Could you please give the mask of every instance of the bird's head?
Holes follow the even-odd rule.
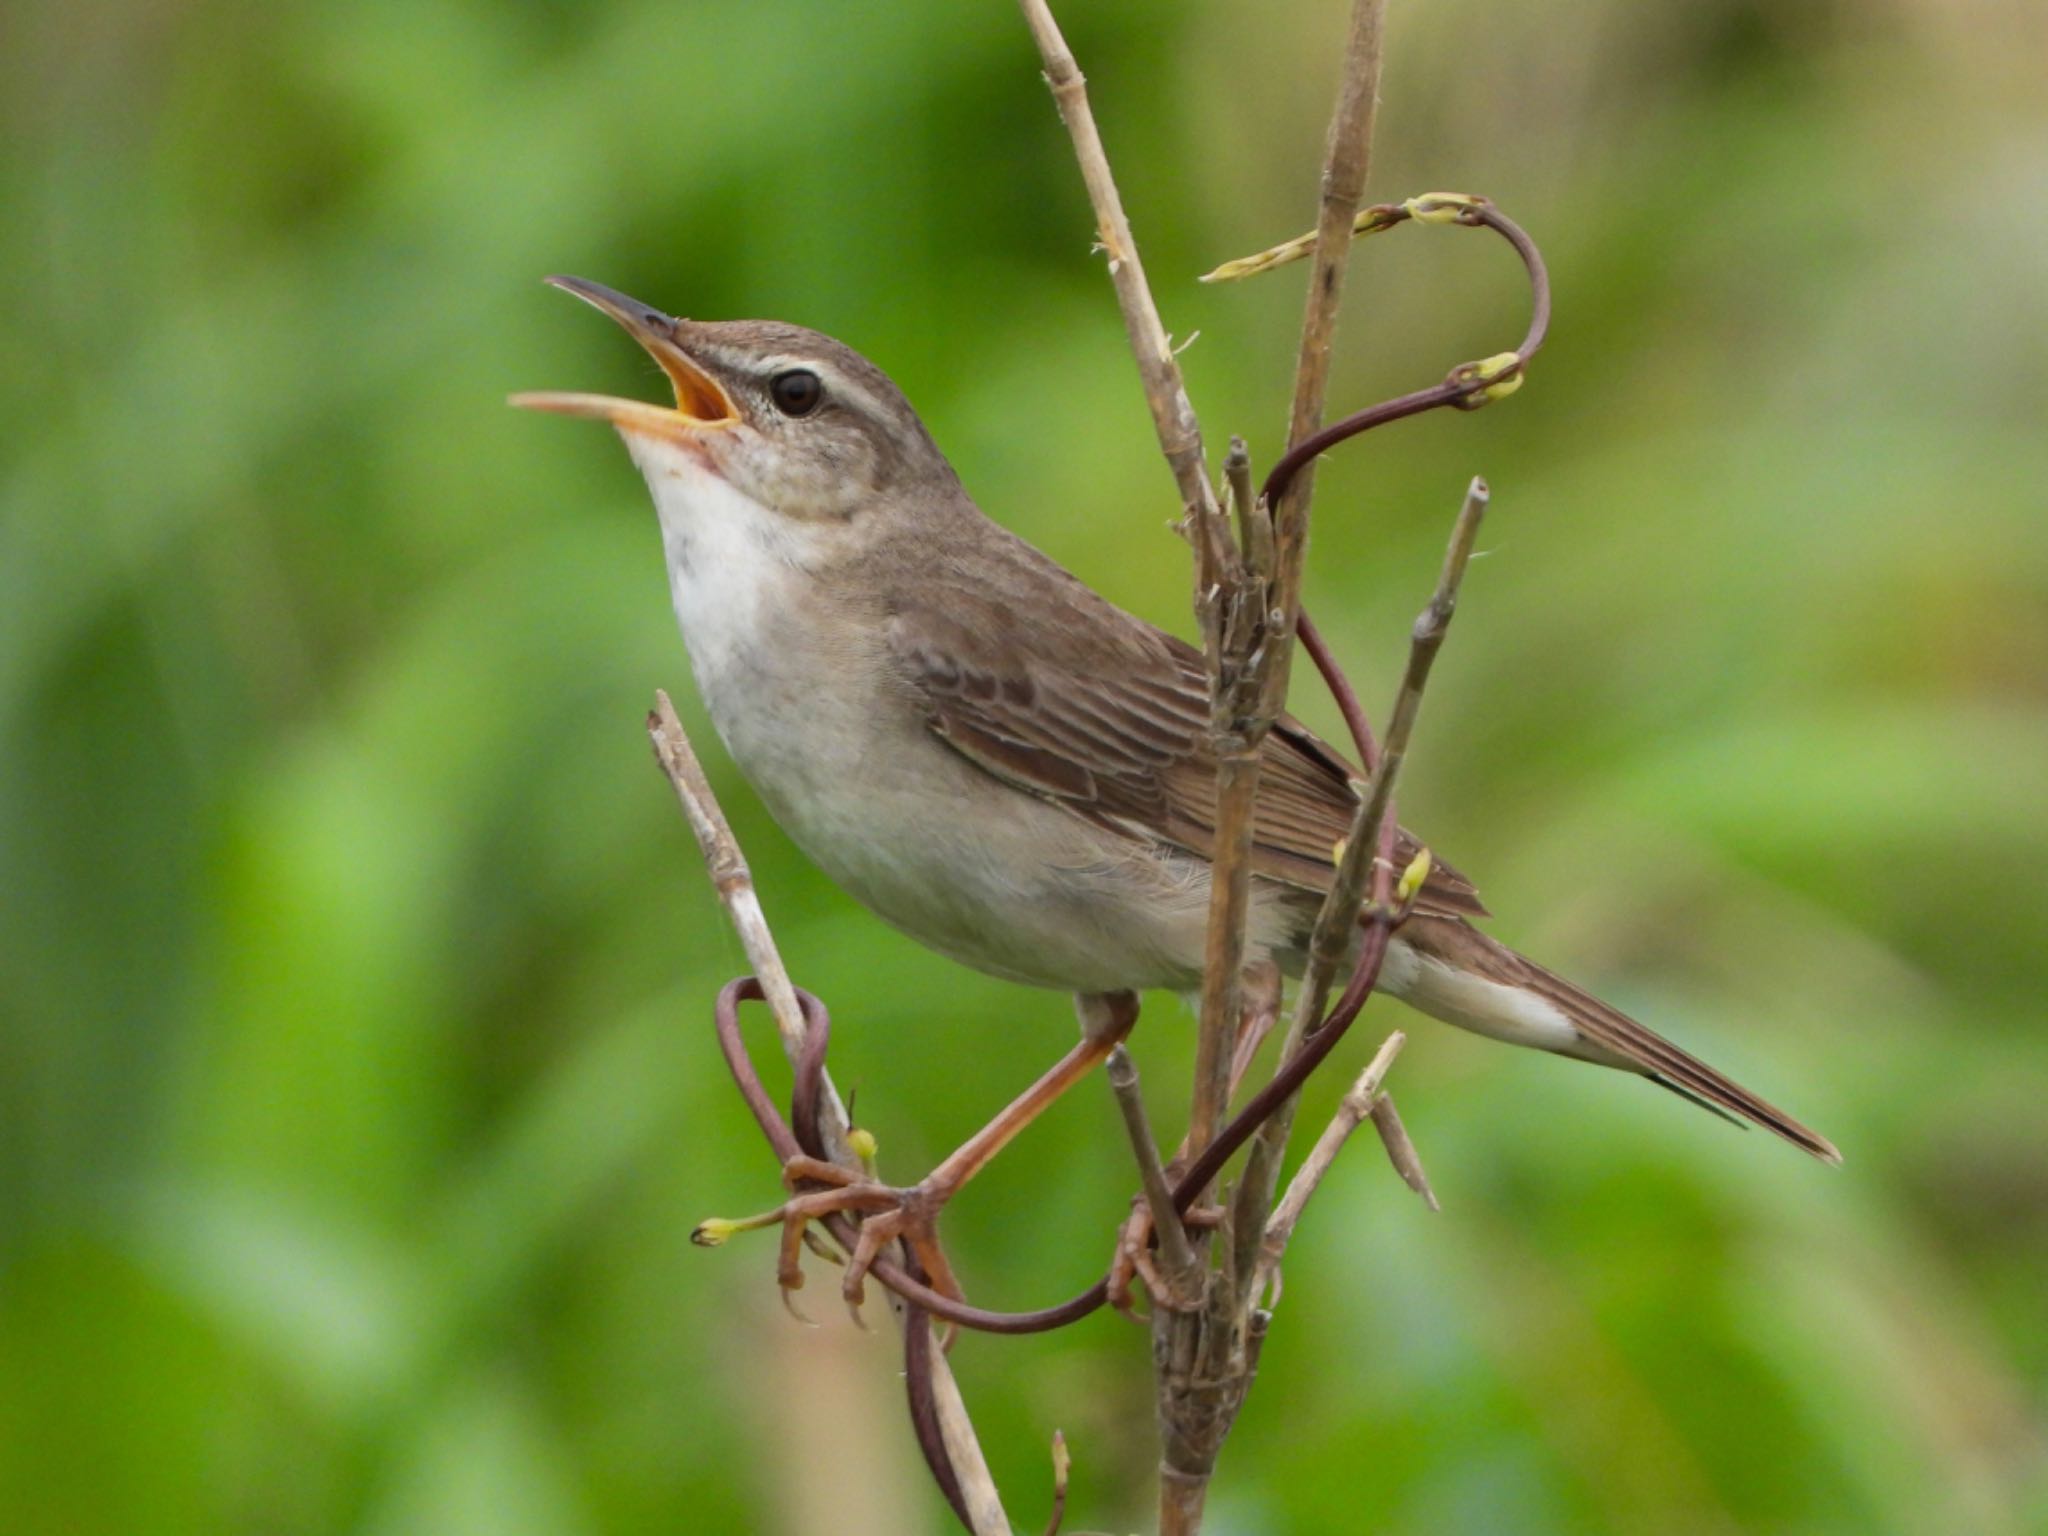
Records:
[[[773,321],[694,321],[671,316],[605,286],[576,277],[554,276],[546,280],[592,305],[624,328],[657,361],[673,387],[675,406],[584,393],[536,392],[512,396],[514,406],[608,421],[619,431],[650,480],[710,475],[780,517],[807,521],[852,519],[868,507],[887,504],[906,487],[953,482],[952,472],[903,393],[883,372],[844,344],[813,330]]]

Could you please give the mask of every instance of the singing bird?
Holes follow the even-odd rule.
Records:
[[[1134,1019],[1136,991],[1198,988],[1203,968],[1216,784],[1205,664],[1196,649],[1116,606],[978,509],[906,397],[881,369],[836,340],[793,324],[678,319],[592,281],[547,279],[610,317],[651,354],[673,384],[675,407],[582,393],[519,394],[515,405],[610,422],[645,479],[656,508],[676,613],[703,703],[732,758],[784,830],[832,879],[875,914],[939,953],[1000,978],[1077,994],[1084,1039],[1020,1104],[1034,1111],[1105,1055]],[[1691,1054],[1474,926],[1487,912],[1470,881],[1437,858],[1385,956],[1379,987],[1429,1016],[1501,1040],[1640,1074],[1722,1113],[1761,1125],[1828,1163],[1840,1160],[1830,1142]],[[1257,798],[1249,951],[1295,976],[1356,804],[1354,768],[1291,716],[1265,738]],[[919,1225],[1030,1117],[1014,1106],[904,1198]],[[868,1219],[875,1246],[906,1225]],[[1399,865],[1421,845],[1401,832]]]

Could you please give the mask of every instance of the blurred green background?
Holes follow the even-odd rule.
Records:
[[[640,726],[657,685],[695,711],[644,491],[607,432],[503,408],[520,387],[660,394],[659,374],[613,327],[537,281],[570,270],[692,316],[782,316],[847,338],[902,381],[984,506],[1130,607],[1186,633],[1186,561],[1076,174],[1019,16],[1006,3],[109,3],[8,9],[0,78],[0,1530],[41,1533],[941,1532],[948,1521],[913,1459],[890,1343],[844,1327],[819,1275],[807,1332],[775,1307],[771,1239],[693,1251],[690,1225],[773,1202],[776,1177],[717,1061],[709,999],[741,967]],[[1536,232],[1556,274],[1555,339],[1512,404],[1403,424],[1323,473],[1310,601],[1375,702],[1391,685],[1465,477],[1487,474],[1496,506],[1412,759],[1404,815],[1487,890],[1500,934],[1580,976],[1824,1129],[1848,1155],[1834,1172],[1624,1079],[1418,1024],[1394,1082],[1446,1209],[1429,1218],[1364,1148],[1341,1166],[1296,1247],[1263,1374],[1220,1475],[1213,1528],[1226,1532],[2016,1532],[2048,1529],[2048,1032],[2048,508],[2048,20],[2034,3],[1395,0],[1372,193],[1484,190]],[[1216,291],[1192,275],[1309,226],[1344,5],[1070,0],[1063,7],[1161,301],[1216,449],[1234,429],[1269,463],[1284,418],[1302,270]],[[966,974],[884,929],[808,869],[699,730],[796,975],[835,1006],[835,1067],[898,1177],[919,1173],[1071,1038],[1067,1002]],[[1153,1448],[1143,1335],[1102,1316],[1051,1339],[963,1342],[955,1356],[1020,1527],[1043,1520],[1051,1429],[1075,1446],[1074,1528],[1144,1528]],[[953,1208],[951,1248],[977,1300],[1037,1305],[1099,1270],[1131,1179],[1106,1092],[1078,1092]],[[1520,335],[1524,289],[1495,241],[1409,230],[1361,248],[1333,399],[1356,404],[1417,386]],[[1137,1041],[1163,1119],[1177,1111],[1194,1032],[1179,1001],[1159,997]],[[1411,1016],[1380,1002],[1309,1106],[1325,1114],[1377,1034]]]

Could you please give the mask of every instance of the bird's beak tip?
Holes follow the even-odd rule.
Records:
[[[507,404],[515,408],[546,413],[603,420],[618,425],[632,425],[639,421],[672,419],[675,413],[665,408],[593,394],[555,391],[522,391],[507,396]]]

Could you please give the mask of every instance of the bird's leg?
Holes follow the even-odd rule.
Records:
[[[1246,966],[1241,981],[1242,1014],[1229,1079],[1229,1098],[1234,1098],[1258,1051],[1276,1024],[1282,1000],[1282,976],[1276,963],[1267,956]]]
[[[1233,1100],[1258,1051],[1276,1023],[1282,996],[1282,976],[1276,964],[1267,957],[1246,965],[1241,978],[1241,1012],[1229,1079],[1228,1098]],[[1149,1206],[1142,1195],[1134,1197],[1131,1214],[1121,1227],[1108,1278],[1109,1300],[1118,1310],[1132,1316],[1131,1283],[1141,1278],[1154,1298],[1164,1294],[1163,1283],[1150,1259],[1154,1220]],[[1214,1227],[1221,1217],[1214,1207],[1197,1207],[1184,1214],[1184,1223],[1192,1228]],[[1164,1170],[1171,1183],[1186,1166],[1187,1143],[1184,1138]]]
[[[936,1236],[936,1220],[942,1207],[1013,1139],[1065,1091],[1105,1059],[1136,1023],[1139,1002],[1134,992],[1077,995],[1083,1037],[1059,1061],[915,1186],[891,1187],[834,1163],[804,1156],[790,1159],[783,1171],[792,1196],[777,1210],[737,1223],[704,1224],[693,1237],[714,1243],[733,1231],[778,1223],[784,1228],[777,1278],[785,1294],[804,1284],[799,1256],[807,1224],[829,1214],[859,1215],[859,1234],[842,1281],[842,1295],[856,1310],[864,1299],[865,1275],[892,1240],[904,1242],[940,1293],[958,1298],[961,1292]]]

